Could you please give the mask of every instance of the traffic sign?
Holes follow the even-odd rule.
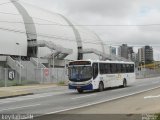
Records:
[[[44,71],[45,76],[48,76],[49,74],[49,69],[47,68],[45,68]]]
[[[8,79],[10,80],[14,80],[15,78],[15,71],[13,70],[8,70]]]

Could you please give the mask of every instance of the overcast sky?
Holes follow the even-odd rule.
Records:
[[[95,31],[101,38],[103,41],[109,45],[115,45],[125,43],[129,45],[138,46],[150,45],[153,46],[154,50],[154,55],[155,59],[160,59],[160,0],[22,0],[24,1],[41,7],[52,11],[60,13],[64,15],[73,21],[75,21],[80,25],[87,25],[86,27],[90,28],[90,29]],[[91,25],[98,25],[96,26],[89,26]]]

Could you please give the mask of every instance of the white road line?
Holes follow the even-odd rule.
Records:
[[[12,110],[18,109],[31,107],[40,106],[42,104],[35,104],[33,105],[23,106],[12,108],[8,108],[0,110],[0,112]]]
[[[87,97],[94,96],[98,94],[89,94],[91,95],[87,95],[76,97],[70,99],[74,99],[73,100],[82,98]]]
[[[160,95],[156,95],[158,96],[145,96],[144,99],[157,98],[159,98],[160,96]]]
[[[94,102],[92,103],[79,106],[72,107],[67,109],[60,110],[48,113],[47,113],[44,115],[54,114],[67,111],[76,109],[90,106],[98,104],[107,102],[115,100],[122,98],[123,98],[131,96],[142,93],[156,89],[160,88],[160,86],[154,88],[152,88],[145,90],[144,90],[137,92],[122,96],[110,99],[102,100],[103,101]]]

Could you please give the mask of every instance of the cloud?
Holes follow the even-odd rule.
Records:
[[[81,13],[84,14],[88,13],[89,14],[97,14],[103,16],[109,16],[120,17],[128,15],[129,10],[131,10],[128,8],[132,7],[132,2],[128,2],[128,0],[117,0],[119,1],[115,0],[67,0],[67,3],[65,5],[68,9],[69,12],[74,14],[78,13],[77,14]]]
[[[100,27],[86,26],[87,27],[95,31],[103,40],[107,44],[118,44],[127,43],[131,45],[139,46],[150,45],[160,45],[160,34],[159,36],[160,30],[160,25],[144,26],[106,26],[109,25],[139,25],[156,24],[160,24],[160,1],[158,0],[145,0],[44,0],[46,1],[40,0],[26,0],[32,2],[34,1],[36,5],[37,5],[55,12],[59,12],[63,14],[70,19],[74,21],[78,24],[87,25],[105,25]],[[160,48],[156,47],[155,48],[156,51],[160,51]]]

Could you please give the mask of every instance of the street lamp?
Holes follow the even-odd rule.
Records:
[[[19,65],[20,63],[19,67],[20,66],[19,79],[19,84],[21,84],[21,50],[20,43],[17,42],[16,45],[19,46],[19,54],[20,52],[19,57]]]

